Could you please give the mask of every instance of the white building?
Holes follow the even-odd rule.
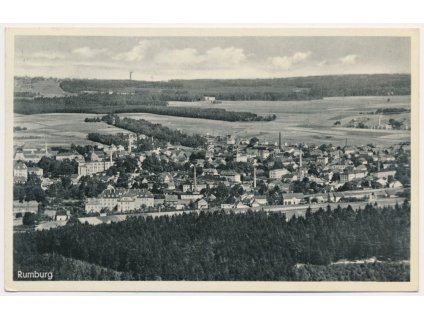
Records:
[[[304,194],[302,193],[286,193],[288,194],[283,194],[283,205],[293,205],[300,204],[301,202],[304,198]]]
[[[132,189],[114,188],[110,186],[105,190],[96,198],[90,198],[86,200],[85,207],[85,212],[100,212],[103,208],[107,208],[111,211],[115,209],[120,212],[125,212],[146,207],[154,207],[154,196],[148,191],[144,189]]]
[[[283,169],[274,169],[269,171],[269,178],[272,179],[279,179],[284,175],[289,174],[289,171],[287,169],[281,168]]]

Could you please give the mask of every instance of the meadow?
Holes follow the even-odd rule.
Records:
[[[281,131],[284,142],[331,143],[337,145],[344,144],[348,137],[348,143],[357,145],[366,143],[389,144],[410,141],[410,131],[404,130],[377,130],[349,128],[334,126],[335,121],[340,120],[343,125],[353,118],[366,116],[359,113],[374,112],[379,108],[403,107],[410,110],[410,96],[391,96],[389,103],[386,96],[366,97],[339,97],[325,98],[321,100],[301,101],[224,101],[220,104],[213,104],[213,107],[236,111],[247,111],[262,115],[277,114],[277,119],[271,122],[244,122],[228,123],[209,120],[182,118],[149,114],[120,114],[133,118],[143,118],[151,122],[163,124],[175,129],[181,129],[187,132],[216,135],[233,134],[242,138],[257,136],[261,139],[278,142],[278,133]],[[170,102],[170,106],[212,107],[210,102]],[[410,122],[410,113],[405,113],[381,117],[382,123],[390,118],[405,119]],[[375,121],[378,115],[366,115]]]
[[[374,97],[338,97],[307,101],[224,101],[220,104],[212,104],[208,102],[170,102],[170,106],[199,107],[213,107],[236,111],[246,111],[262,115],[277,114],[276,120],[269,122],[226,122],[213,120],[177,117],[142,113],[123,113],[119,116],[145,120],[161,124],[172,129],[178,129],[188,133],[195,133],[217,135],[233,134],[241,138],[249,138],[255,136],[262,140],[278,142],[278,134],[281,130],[284,143],[302,142],[319,144],[330,143],[337,145],[344,145],[347,137],[349,144],[358,145],[372,143],[384,145],[410,141],[410,130],[380,130],[358,129],[334,126],[335,120],[340,120],[343,125],[352,118],[362,116],[361,112],[374,112],[379,108],[401,107],[410,109],[410,96],[391,96],[389,103],[384,95]],[[44,144],[44,137],[49,144],[67,145],[71,143],[86,144],[92,143],[85,138],[89,132],[116,133],[124,130],[110,126],[105,123],[87,123],[83,121],[87,117],[96,117],[91,114],[62,113],[58,114],[15,115],[14,126],[28,127],[26,131],[15,132],[15,143],[37,143]],[[410,112],[382,117],[382,121],[386,121],[390,118],[410,120]],[[365,115],[374,117],[374,122],[379,115]],[[33,139],[38,136],[39,140]]]
[[[120,132],[125,132],[125,130],[109,125],[103,122],[83,122],[86,117],[96,117],[91,114],[59,113],[61,114],[42,114],[26,115],[14,114],[14,126],[26,127],[27,130],[14,132],[14,140],[15,146],[24,144],[28,147],[33,146],[44,146],[45,141],[50,146],[69,146],[71,143],[83,145],[97,143],[87,140],[87,134],[91,132],[95,132],[113,134]]]

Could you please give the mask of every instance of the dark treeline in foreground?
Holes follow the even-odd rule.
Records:
[[[102,120],[111,125],[128,130],[137,134],[140,134],[155,138],[160,141],[167,142],[176,145],[180,144],[180,145],[194,148],[204,146],[206,142],[205,138],[197,134],[193,135],[189,135],[183,132],[171,129],[160,124],[154,124],[145,120],[141,119],[121,118],[116,115],[107,115],[102,117]],[[112,142],[106,136],[98,134],[89,134],[88,137],[90,140],[108,144]]]
[[[306,217],[292,218],[287,222],[284,214],[259,212],[236,213],[223,211],[194,213],[159,217],[134,217],[122,222],[94,226],[76,223],[47,231],[20,233],[14,233],[14,269],[45,266],[47,257],[51,258],[50,269],[55,273],[64,273],[55,279],[69,279],[73,274],[66,275],[61,269],[62,260],[49,256],[54,255],[84,262],[84,268],[93,265],[93,274],[78,267],[75,271],[84,273],[80,280],[109,279],[119,274],[121,280],[210,280],[224,281],[235,280],[258,281],[335,280],[353,280],[400,281],[409,280],[409,266],[400,261],[410,259],[410,206],[406,200],[404,205],[392,207],[379,207],[368,205],[363,209],[355,211],[351,208],[321,209],[315,213],[307,212]],[[367,259],[375,256],[380,262],[368,264],[331,264],[341,259],[352,260]],[[102,277],[97,268],[107,269]]]
[[[136,94],[132,95],[110,94],[84,94],[76,96],[56,97],[51,98],[39,97],[32,99],[15,99],[14,104],[14,112],[21,114],[60,113],[92,113],[99,114],[107,112],[122,113],[140,112],[172,116],[217,120],[234,122],[235,121],[270,121],[275,119],[277,115],[262,116],[249,112],[244,112],[226,111],[225,109],[213,108],[185,107],[171,107],[167,106],[167,102],[160,100],[158,96],[152,95],[144,95]]]
[[[220,100],[298,100],[319,99],[324,97],[347,96],[374,96],[397,95],[410,95],[410,74],[374,74],[372,75],[339,75],[262,79],[244,79],[222,80],[214,79],[192,80],[173,80],[165,82],[115,80],[65,80],[60,83],[61,88],[66,92],[75,93],[80,93],[84,91],[91,91],[106,92],[110,90],[124,92],[133,91],[154,94],[159,100],[190,101],[202,100],[204,95],[213,96]]]

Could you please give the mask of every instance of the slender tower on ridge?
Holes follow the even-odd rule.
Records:
[[[278,145],[280,150],[282,149],[282,143],[281,132],[279,132],[279,141]]]

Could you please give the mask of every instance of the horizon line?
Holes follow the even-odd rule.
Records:
[[[265,80],[288,79],[298,78],[317,77],[344,76],[361,76],[394,75],[407,75],[411,76],[411,73],[405,72],[403,73],[362,73],[354,74],[356,73],[346,74],[333,74],[311,75],[296,76],[282,77],[258,77],[226,78],[196,78],[186,79],[176,78],[160,80],[142,80],[125,78],[89,78],[67,77],[40,76],[18,75],[14,75],[14,79],[21,78],[41,78],[45,79],[68,80],[93,80],[116,81],[121,81],[144,82],[166,82],[175,81],[212,80],[229,80],[227,81],[236,80]]]

